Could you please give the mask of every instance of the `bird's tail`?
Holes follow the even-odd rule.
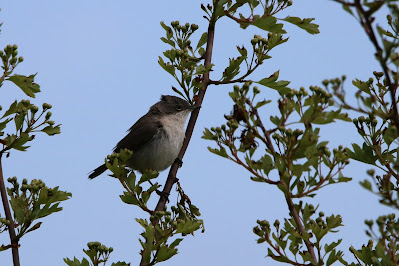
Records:
[[[107,170],[107,168],[105,164],[104,164],[100,166],[95,169],[90,173],[88,178],[91,179],[92,179],[98,176],[103,173],[103,172]]]

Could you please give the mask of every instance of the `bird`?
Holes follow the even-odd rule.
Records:
[[[113,149],[113,153],[117,153],[124,148],[133,151],[133,156],[127,161],[127,166],[133,170],[136,170],[142,173],[148,170],[155,170],[160,172],[168,168],[177,158],[183,143],[185,136],[185,124],[189,114],[194,110],[200,107],[199,105],[191,105],[185,100],[176,96],[166,95],[162,95],[160,101],[150,107],[149,111],[136,122],[128,131],[127,135],[121,140],[117,144]],[[92,179],[100,175],[107,170],[106,164],[102,164],[91,172],[89,174],[89,179]]]

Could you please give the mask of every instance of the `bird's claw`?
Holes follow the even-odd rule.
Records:
[[[175,160],[175,161],[178,165],[179,168],[181,168],[183,164],[183,161],[179,158],[177,157]]]

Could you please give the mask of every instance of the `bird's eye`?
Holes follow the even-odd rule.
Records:
[[[182,106],[181,105],[177,105],[176,108],[177,111],[181,111],[182,110]]]

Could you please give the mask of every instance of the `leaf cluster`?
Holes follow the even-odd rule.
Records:
[[[54,213],[63,210],[59,206],[60,202],[69,199],[72,194],[64,191],[60,191],[58,187],[48,188],[42,180],[33,179],[29,184],[27,179],[23,179],[22,184],[19,184],[16,177],[8,178],[8,182],[13,186],[11,188],[7,188],[7,192],[10,199],[10,204],[14,214],[14,225],[17,230],[16,236],[19,240],[24,235],[41,227],[42,222],[33,223],[34,221]],[[1,251],[10,248],[10,246],[4,246],[3,244]],[[10,221],[4,221],[3,219],[2,224],[8,225]]]
[[[10,106],[0,119],[0,137],[4,135],[4,131],[8,123],[14,121],[15,125],[15,129],[14,133],[8,134],[5,138],[0,141],[3,147],[0,151],[0,155],[12,149],[24,151],[30,146],[23,146],[28,142],[32,141],[35,136],[33,133],[38,132],[43,132],[50,136],[60,133],[60,125],[55,125],[54,121],[50,120],[52,113],[48,110],[53,107],[48,103],[43,103],[41,112],[39,112],[39,108],[28,100],[23,100],[19,102],[16,99]]]
[[[179,192],[181,199],[176,205],[171,207],[171,211],[152,211],[147,204],[154,191],[162,195],[157,189],[161,186],[157,183],[152,184],[151,180],[159,176],[157,171],[148,171],[143,173],[138,180],[136,174],[126,166],[133,153],[129,150],[125,149],[108,156],[105,162],[108,169],[112,172],[112,176],[117,178],[125,189],[124,194],[119,196],[124,203],[135,205],[151,215],[149,219],[135,219],[145,230],[141,235],[143,239],[139,239],[142,246],[141,254],[144,265],[153,265],[159,262],[167,260],[178,253],[177,246],[184,238],[175,238],[171,243],[167,243],[170,239],[178,234],[185,236],[194,232],[203,227],[203,221],[197,218],[200,216],[199,208],[195,207],[181,189]],[[146,185],[149,189],[143,189]]]
[[[67,265],[72,266],[87,266],[94,265],[92,266],[106,265],[109,259],[110,254],[114,251],[112,247],[107,247],[99,242],[95,241],[96,242],[90,242],[87,244],[88,248],[87,250],[83,249],[84,253],[88,256],[91,262],[91,265],[90,262],[85,258],[83,258],[80,262],[75,256],[73,260],[72,260],[68,258],[64,258],[64,261]],[[120,262],[112,263],[111,266],[129,266],[130,264],[131,263],[122,262],[118,261]]]
[[[267,255],[276,261],[288,263],[294,265],[303,265],[298,260],[299,256],[304,263],[318,264],[311,257],[305,246],[304,240],[314,243],[316,249],[321,261],[325,261],[325,265],[331,265],[335,262],[339,261],[347,266],[347,263],[342,259],[343,252],[335,249],[341,243],[342,239],[329,244],[321,245],[321,240],[329,233],[335,233],[337,227],[342,226],[342,217],[333,215],[324,218],[324,212],[319,212],[318,217],[314,218],[317,208],[310,204],[303,205],[302,200],[295,207],[304,223],[306,233],[300,232],[293,218],[285,219],[283,227],[278,219],[273,223],[274,229],[271,227],[269,222],[265,220],[258,220],[257,225],[252,231],[259,237],[257,243],[267,242],[269,246]],[[289,256],[287,252],[291,252]]]
[[[192,94],[196,94],[201,87],[201,77],[200,75],[210,71],[210,68],[206,69],[203,65],[199,63],[205,52],[204,46],[207,40],[207,33],[203,33],[197,44],[195,50],[191,45],[190,36],[199,28],[198,25],[187,23],[181,26],[179,21],[171,21],[171,27],[167,26],[164,22],[160,22],[166,33],[166,38],[162,37],[161,39],[164,43],[169,44],[171,48],[163,53],[164,57],[169,61],[165,62],[161,56],[158,62],[162,68],[174,77],[182,89],[182,92],[174,88],[174,91],[179,94],[191,103]]]

